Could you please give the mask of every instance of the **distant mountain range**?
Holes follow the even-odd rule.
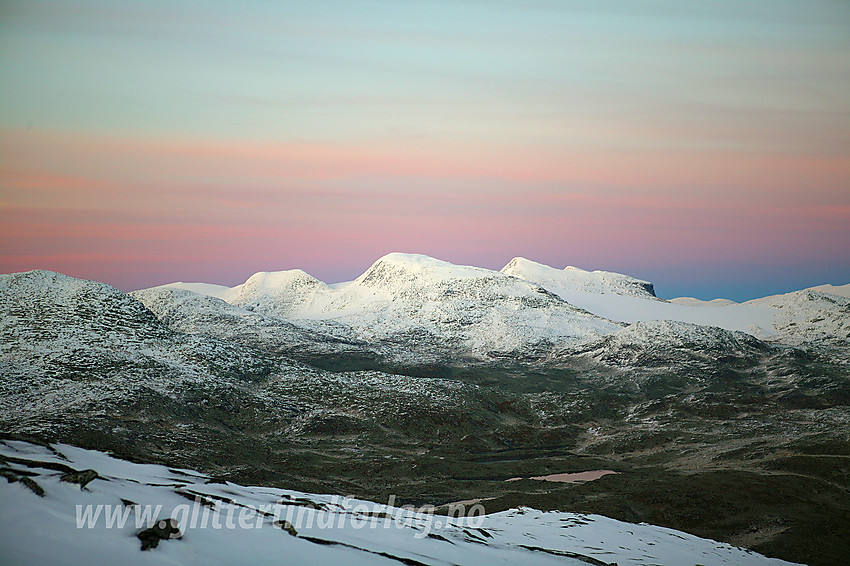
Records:
[[[668,320],[749,333],[760,339],[787,345],[813,343],[846,346],[850,331],[850,286],[827,285],[740,303],[686,299],[663,300],[655,297],[653,284],[621,274],[568,267],[560,270],[518,257],[512,260],[500,271],[456,265],[419,255],[392,253],[380,259],[353,282],[330,286],[299,270],[256,273],[244,283],[232,288],[200,283],[174,283],[130,294],[155,311],[164,308],[166,290],[183,290],[218,298],[230,305],[268,317],[286,320],[302,327],[342,337],[363,340],[375,344],[405,342],[417,335],[424,341],[450,344],[454,356],[461,352],[474,356],[536,349],[545,344],[561,345],[595,339],[618,331],[628,324],[643,321]]]

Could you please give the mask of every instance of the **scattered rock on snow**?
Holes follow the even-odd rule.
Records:
[[[156,548],[161,540],[176,539],[182,536],[176,519],[171,518],[159,520],[151,527],[140,532],[137,535],[141,542],[141,550],[143,551]]]
[[[34,493],[40,497],[44,497],[45,493],[42,487],[29,477],[24,476],[20,478],[20,482]]]
[[[71,472],[65,474],[61,476],[60,480],[69,483],[75,483],[80,485],[81,489],[85,487],[90,482],[100,477],[95,470],[87,469],[87,470]]]

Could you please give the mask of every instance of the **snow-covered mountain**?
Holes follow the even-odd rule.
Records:
[[[97,565],[171,563],[184,565],[278,563],[283,556],[291,564],[379,564],[400,563],[418,566],[452,564],[478,565],[511,564],[617,565],[683,564],[764,566],[792,564],[736,547],[665,528],[627,523],[601,516],[520,508],[487,515],[483,507],[467,516],[451,517],[361,500],[280,489],[211,482],[209,477],[194,471],[131,463],[98,452],[65,445],[43,446],[8,440],[0,442],[0,459],[7,482],[0,483],[0,549],[8,566],[56,563]]]
[[[531,351],[542,344],[565,345],[592,341],[638,321],[668,320],[721,328],[733,332],[745,332],[758,338],[794,346],[815,342],[841,348],[850,345],[850,299],[841,296],[846,287],[824,286],[737,304],[730,301],[664,300],[656,297],[652,283],[620,274],[602,271],[590,272],[573,267],[557,269],[519,257],[510,261],[500,272],[474,267],[460,266],[419,255],[394,253],[381,258],[353,282],[330,286],[299,270],[255,274],[243,284],[232,288],[203,284],[178,283],[162,286],[209,294],[241,308],[333,336],[372,343],[427,345],[475,355]],[[134,294],[146,304],[151,290]],[[675,333],[686,327],[668,327]]]
[[[26,355],[50,357],[49,366],[86,367],[85,355],[119,364],[122,358],[152,355],[157,349],[146,342],[169,338],[189,344],[195,335],[275,352],[301,352],[303,356],[358,352],[366,357],[383,356],[398,360],[442,359],[460,356],[483,358],[542,356],[596,341],[636,322],[673,321],[689,324],[657,327],[672,335],[694,333],[694,325],[747,333],[760,339],[791,346],[819,345],[844,351],[850,347],[850,299],[813,288],[741,303],[677,304],[654,297],[651,283],[615,273],[589,272],[574,268],[560,270],[520,258],[513,259],[501,272],[452,264],[424,256],[394,253],[383,257],[353,282],[330,286],[299,270],[255,274],[238,287],[177,283],[126,294],[106,285],[42,271],[0,276],[0,303],[5,311],[0,331],[4,336],[5,362]],[[28,327],[34,337],[9,350],[17,333]],[[89,338],[97,354],[76,354],[76,344]],[[169,346],[154,358],[173,360],[175,350]],[[133,348],[116,348],[109,337]]]
[[[830,344],[842,347],[850,346],[850,299],[842,296],[811,289],[807,289],[790,293],[757,299],[744,303],[736,308],[768,308],[772,313],[772,330],[777,333],[778,340],[785,344],[797,346],[809,343],[818,344]],[[735,305],[727,307],[734,309]]]
[[[808,288],[808,290],[816,291],[832,295],[834,295],[846,298],[850,298],[850,284],[848,284],[837,286],[830,284],[825,284]]]
[[[838,287],[826,286],[758,299],[739,304],[722,300],[710,301],[683,300],[667,301],[656,298],[652,292],[652,285],[626,276],[604,272],[588,272],[569,267],[562,271],[521,258],[514,258],[502,271],[537,284],[574,305],[607,319],[629,323],[657,320],[676,321],[749,333],[761,339],[795,346],[812,342],[845,346],[850,345],[850,299],[839,295],[848,286]],[[837,294],[828,294],[817,289],[837,290]]]
[[[257,307],[257,303],[246,305],[255,309],[251,310],[234,305],[214,296],[187,290],[177,286],[163,286],[133,292],[129,295],[145,305],[159,320],[170,328],[182,333],[204,335],[276,352],[311,351],[319,354],[329,351],[363,351],[366,345],[341,338],[339,329],[332,335],[312,330],[292,323],[272,314],[263,314],[265,309]],[[237,293],[229,293],[230,288],[224,288],[229,292],[225,296],[238,296]]]
[[[277,317],[323,333],[375,343],[409,343],[424,350],[433,347],[480,355],[490,352],[508,352],[534,348],[537,344],[573,342],[593,339],[618,329],[620,325],[575,307],[535,283],[482,268],[455,265],[425,256],[395,253],[383,257],[353,282],[331,287],[299,270],[255,274],[243,284],[228,290],[182,284],[167,285],[161,288],[173,288],[205,290],[233,305],[272,317]],[[151,290],[133,294],[144,302],[148,301]]]
[[[557,294],[562,295],[573,293],[632,296],[650,299],[655,297],[654,287],[652,283],[616,273],[604,271],[595,271],[591,272],[571,266],[558,270],[542,264],[520,257],[515,257],[500,272],[536,283]]]
[[[48,271],[31,271],[29,272],[0,275],[0,308],[3,315],[0,321],[0,330],[9,338],[25,328],[38,331],[34,338],[57,345],[79,339],[81,334],[107,339],[111,336],[122,336],[138,341],[163,338],[170,333],[167,327],[139,302],[111,286],[98,282],[79,279]]]
[[[329,289],[327,285],[299,269],[274,272],[262,272],[254,274],[244,283],[231,289],[223,298],[232,304],[251,310],[284,318],[298,318],[304,312],[309,310],[315,296],[325,294]]]
[[[607,362],[611,362],[619,366],[639,366],[643,368],[661,363],[669,364],[671,360],[699,357],[715,360],[727,357],[735,357],[740,358],[764,352],[769,347],[751,335],[741,332],[731,332],[717,327],[703,326],[675,321],[642,321],[630,325],[626,328],[610,334],[596,341],[581,344],[568,349],[569,355],[588,354]]]
[[[130,406],[154,395],[181,396],[195,388],[205,389],[227,383],[232,387],[283,370],[289,363],[268,353],[204,335],[185,334],[174,329],[136,299],[106,284],[76,279],[46,270],[0,276],[0,373],[0,411],[14,411],[15,417],[41,423],[50,416],[73,421],[75,415]],[[191,299],[202,303],[214,299],[191,293]]]

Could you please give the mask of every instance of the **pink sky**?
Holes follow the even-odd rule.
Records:
[[[850,227],[850,204],[846,187],[850,166],[848,158],[737,152],[575,152],[555,158],[542,152],[512,148],[399,148],[331,145],[123,139],[88,135],[6,131],[0,145],[4,158],[0,176],[4,189],[1,268],[7,272],[41,267],[110,282],[127,289],[182,279],[237,284],[256,271],[300,267],[331,282],[355,277],[382,254],[397,250],[425,253],[449,260],[497,268],[518,254],[562,267],[569,263],[589,268],[618,269],[645,277],[678,265],[685,271],[717,264],[782,266],[825,263],[846,257]]]
[[[825,0],[658,2],[421,2],[235,3],[61,0],[4,3],[0,34],[0,272],[47,268],[132,289],[179,280],[237,284],[256,271],[301,268],[328,282],[352,279],[389,251],[423,253],[453,262],[500,268],[516,255],[553,265],[617,271],[652,280],[662,296],[688,295],[742,299],[824,283],[850,282],[850,6]]]

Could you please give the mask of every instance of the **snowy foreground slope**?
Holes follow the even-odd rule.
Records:
[[[493,514],[469,510],[467,517],[449,517],[347,498],[260,487],[246,487],[230,483],[211,483],[208,477],[193,471],[125,462],[99,452],[64,445],[44,446],[9,440],[0,442],[0,462],[7,481],[0,483],[0,553],[4,565],[51,564],[61,557],[63,564],[202,564],[294,563],[299,564],[483,564],[667,565],[772,565],[791,564],[722,543],[655,526],[622,522],[596,515],[539,511],[523,507]],[[160,524],[161,539],[144,530]],[[156,545],[142,552],[143,540]]]

